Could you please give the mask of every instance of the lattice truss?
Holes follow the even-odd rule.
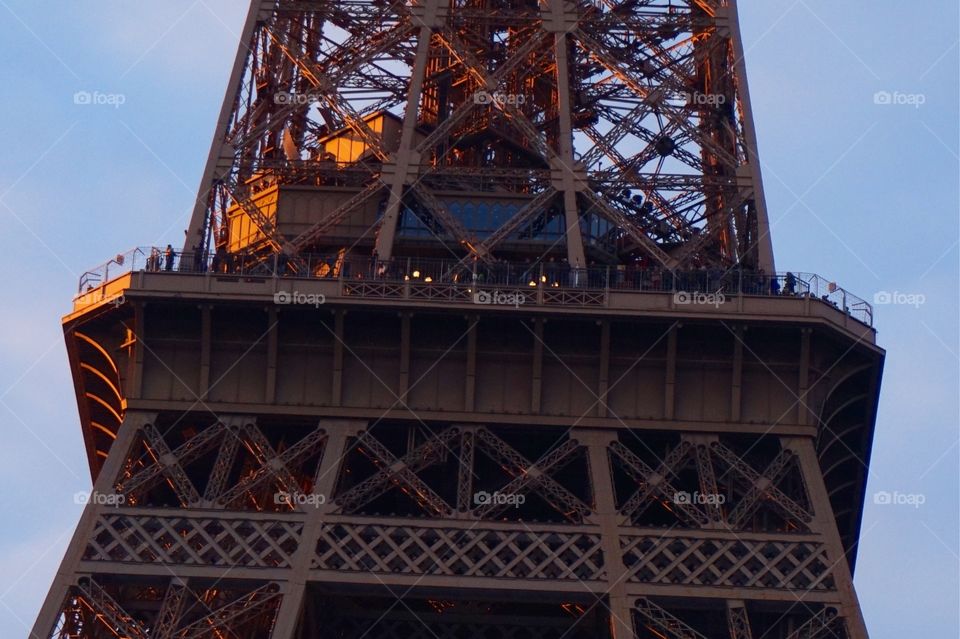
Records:
[[[796,455],[788,449],[781,449],[777,442],[771,441],[693,443],[679,438],[642,437],[627,433],[608,447],[618,511],[626,520],[636,525],[665,525],[689,528],[707,528],[757,531],[808,532],[814,515]]]
[[[342,483],[335,498],[336,512],[344,514],[397,515],[451,518],[585,522],[592,513],[592,492],[585,466],[585,447],[572,438],[543,428],[539,434],[496,432],[486,427],[453,426],[432,431],[414,426],[406,427],[390,424],[383,428],[364,431],[357,437],[344,463],[350,470],[348,482]]]
[[[163,515],[136,515],[120,510],[115,513],[104,513],[99,516],[82,558],[89,561],[132,562],[170,565],[266,568],[290,568],[294,554],[302,538],[303,523],[292,521],[189,516],[179,514]]]
[[[239,639],[264,639],[269,638],[281,597],[278,584],[244,585],[222,581],[210,583],[186,581],[175,578],[169,580],[142,582],[132,580],[121,584],[105,578],[83,577],[71,590],[61,611],[57,626],[51,636],[58,639],[103,639],[121,637],[128,639],[189,639],[233,637]]]
[[[727,600],[725,610],[710,608],[679,610],[644,597],[635,601],[633,615],[637,639],[749,639],[767,637],[782,637],[786,639],[848,639],[849,635],[844,619],[835,608],[827,606],[809,606],[805,604],[795,604],[782,611],[771,608],[761,613],[759,609],[751,609],[741,601]]]
[[[405,526],[329,524],[322,527],[312,568],[356,572],[376,572],[397,574],[563,580],[574,580],[579,583],[606,579],[600,535],[587,533],[533,531],[529,527],[516,530],[488,529],[480,527],[460,528],[445,528]]]
[[[283,428],[260,427],[252,420],[235,420],[231,422],[196,425],[177,422],[171,425],[146,424],[140,428],[115,489],[118,495],[123,495],[125,506],[169,506],[288,512],[308,507],[283,495],[310,494],[328,434],[321,427]]]
[[[827,556],[825,547],[821,543],[800,541],[767,541],[718,539],[682,537],[626,536],[621,539],[623,560],[628,569],[630,581],[667,584],[772,589],[789,589],[803,592],[836,590],[831,568],[833,564]]]
[[[193,218],[187,250],[227,241],[230,207],[240,207],[260,231],[258,249],[294,253],[333,248],[323,238],[371,199],[379,203],[376,247],[381,257],[391,256],[398,220],[411,215],[455,254],[490,262],[505,256],[506,246],[546,239],[550,227],[562,236],[545,243],[566,247],[572,265],[584,266],[585,257],[611,263],[645,260],[670,267],[743,265],[770,268],[757,160],[752,155],[752,128],[728,0],[614,0],[530,2],[347,1],[264,0],[241,46],[238,71],[228,95],[199,207]],[[279,234],[274,216],[253,203],[257,193],[275,184],[332,185],[354,188],[355,194],[294,237]],[[478,193],[497,194],[522,202],[496,230],[479,233],[455,214],[456,203],[470,202]],[[407,123],[399,141],[385,139],[371,122],[379,113],[389,113]],[[324,144],[334,134],[346,135],[365,150],[356,157],[333,157]]]

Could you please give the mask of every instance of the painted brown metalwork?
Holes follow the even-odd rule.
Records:
[[[869,305],[813,276],[775,274],[734,2],[730,0],[365,1],[255,0],[250,10],[183,252],[134,251],[125,272],[89,271],[64,326],[94,486],[33,633],[35,639],[235,637],[239,639],[473,637],[646,639],[867,638],[852,580],[883,354],[875,342]]]

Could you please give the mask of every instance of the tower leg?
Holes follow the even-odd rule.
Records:
[[[342,460],[347,452],[348,440],[364,427],[367,422],[337,421],[324,421],[323,425],[328,434],[328,438],[314,484],[314,492],[326,497],[323,505],[311,511],[305,524],[301,543],[293,560],[294,572],[286,587],[275,625],[271,635],[272,639],[294,639],[303,611],[307,578],[311,563],[311,556],[315,550],[323,520],[323,515],[333,509],[332,500]]]
[[[128,412],[121,425],[103,466],[93,485],[91,496],[87,501],[76,530],[58,570],[29,637],[33,639],[48,639],[52,634],[70,589],[76,583],[77,575],[77,568],[98,516],[103,510],[114,507],[99,502],[94,496],[112,494],[138,430],[153,418],[152,414],[133,412]]]
[[[575,430],[573,436],[587,447],[591,481],[595,500],[595,518],[600,525],[608,584],[607,595],[609,601],[610,625],[614,639],[632,639],[636,636],[632,618],[632,606],[626,590],[626,569],[623,562],[619,538],[618,515],[612,490],[613,484],[607,455],[608,445],[616,439],[614,432],[602,432],[591,430],[579,431]]]
[[[788,438],[783,441],[785,447],[790,448],[798,456],[804,481],[808,491],[814,513],[814,519],[811,526],[823,536],[828,549],[828,554],[833,564],[832,569],[842,602],[842,612],[850,639],[868,639],[868,635],[853,583],[849,566],[834,518],[832,509],[813,442],[808,438]]]

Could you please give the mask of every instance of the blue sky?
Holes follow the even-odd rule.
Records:
[[[741,0],[740,15],[778,269],[821,273],[867,300],[884,291],[918,303],[876,306],[879,341],[888,351],[868,494],[884,491],[923,496],[922,506],[867,504],[856,583],[872,637],[959,637],[960,576],[958,346],[958,192],[958,7],[955,1],[843,3],[825,0]],[[81,512],[72,495],[90,487],[59,319],[68,309],[80,273],[136,245],[181,243],[248,3],[237,0],[173,0],[169,2],[0,0],[0,141],[0,219],[5,230],[0,241],[0,267],[7,277],[0,312],[0,426],[7,442],[0,450],[0,572],[0,637],[26,636]],[[78,90],[123,95],[123,105],[77,105],[72,98]],[[891,93],[893,104],[878,104],[877,92]]]

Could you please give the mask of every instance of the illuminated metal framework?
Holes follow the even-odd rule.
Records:
[[[32,633],[33,639],[491,639],[867,639],[852,580],[883,360],[866,304],[831,283],[774,272],[733,1],[693,1],[413,3],[253,1],[184,251],[143,250],[85,275],[64,329],[94,488]]]
[[[556,258],[572,265],[645,263],[670,270],[712,267],[774,271],[734,3],[723,0],[645,0],[552,2],[314,2],[285,0],[254,2],[211,153],[184,250],[214,252],[215,246],[258,253],[345,250],[385,258],[427,250],[417,239],[427,237],[434,253],[488,262]]]

